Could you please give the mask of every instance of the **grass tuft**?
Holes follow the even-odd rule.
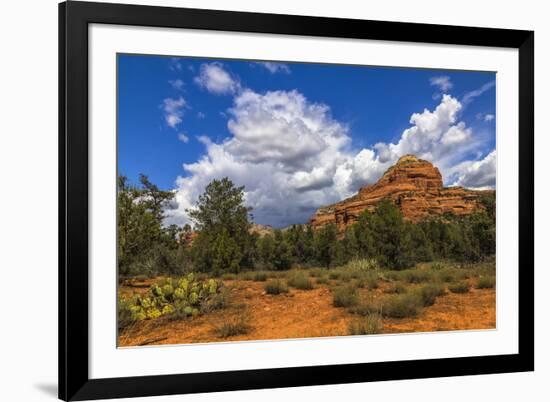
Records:
[[[383,327],[379,314],[370,314],[365,317],[360,318],[354,320],[349,323],[348,331],[350,335],[362,335],[377,334],[381,332]]]
[[[290,275],[287,281],[288,285],[297,289],[304,290],[310,290],[314,288],[313,283],[311,280],[305,273],[301,272],[295,272]]]
[[[359,300],[358,297],[358,292],[356,288],[352,286],[346,285],[348,286],[341,286],[333,290],[333,306],[338,307],[349,307],[357,305]]]
[[[273,279],[275,280],[269,280],[269,281],[265,283],[264,288],[267,293],[267,294],[274,295],[278,295],[283,293],[287,293],[289,291],[288,288],[284,282],[278,279]]]

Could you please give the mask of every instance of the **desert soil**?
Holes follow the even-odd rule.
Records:
[[[304,290],[290,289],[290,293],[273,296],[265,293],[262,282],[234,280],[225,282],[232,295],[232,302],[229,308],[193,318],[177,321],[164,318],[139,322],[123,331],[119,337],[119,347],[143,345],[199,343],[273,339],[323,337],[347,335],[349,322],[356,318],[344,308],[336,308],[332,306],[332,293],[326,285],[318,285],[312,290]],[[496,300],[495,289],[476,289],[472,288],[469,293],[463,294],[448,293],[438,298],[433,306],[427,307],[415,318],[393,319],[383,318],[383,333],[425,332],[452,330],[483,329],[494,329],[496,325]],[[244,315],[251,327],[248,333],[227,338],[220,338],[215,329],[225,322],[238,320]],[[120,293],[127,295],[146,292],[146,288],[140,288],[121,286]],[[378,289],[363,292],[371,297],[383,297],[385,284]]]

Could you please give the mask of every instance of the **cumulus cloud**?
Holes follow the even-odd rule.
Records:
[[[493,121],[495,117],[493,114],[486,114],[484,117],[484,121],[487,122]]]
[[[211,63],[206,63],[201,65],[199,75],[194,80],[199,86],[214,94],[222,95],[223,94],[231,94],[237,92],[240,87],[240,85],[237,79],[231,76],[231,74],[225,70],[222,64],[218,62],[213,62]]]
[[[164,112],[165,122],[166,120],[167,125],[174,129],[182,122],[183,110],[186,105],[186,101],[181,97],[177,98],[167,98],[163,100],[162,108]]]
[[[286,64],[275,62],[259,62],[255,63],[267,69],[272,74],[280,72],[283,73],[290,73],[290,68]]]
[[[430,77],[430,85],[438,87],[441,91],[446,92],[453,88],[453,84],[449,76],[438,76],[434,77]]]
[[[462,172],[458,179],[454,184],[455,185],[471,188],[480,189],[494,188],[496,180],[496,150],[493,150],[483,159],[479,161],[466,161],[459,165]]]
[[[192,207],[211,179],[227,176],[239,186],[245,185],[247,204],[252,207],[256,222],[280,227],[294,223],[307,222],[317,207],[335,202],[352,195],[362,186],[373,183],[402,155],[412,153],[439,166],[446,183],[474,187],[490,186],[494,181],[494,164],[490,165],[490,156],[481,161],[470,161],[469,157],[479,149],[480,141],[459,117],[462,105],[456,98],[445,94],[437,108],[411,114],[409,128],[405,129],[396,143],[378,143],[369,148],[353,149],[348,127],[333,118],[327,105],[310,101],[298,91],[272,91],[261,94],[246,88],[234,97],[233,106],[227,111],[229,137],[216,144],[206,136],[198,139],[205,147],[205,153],[197,162],[183,165],[186,174],[177,179],[176,202],[179,207],[169,212],[171,222],[189,222],[184,209]]]

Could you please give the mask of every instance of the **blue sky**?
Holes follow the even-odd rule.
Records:
[[[176,206],[169,214],[169,222],[187,223],[185,209],[191,207],[210,179],[227,176],[247,190],[247,201],[254,209],[255,221],[280,227],[305,221],[317,207],[351,195],[359,188],[374,181],[403,153],[414,153],[436,164],[442,172],[446,184],[477,188],[493,187],[495,182],[495,73],[337,65],[240,61],[197,58],[130,55],[118,55],[118,171],[135,183],[142,172],[162,188],[176,190]]]

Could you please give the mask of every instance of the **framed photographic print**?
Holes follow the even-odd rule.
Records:
[[[70,1],[59,5],[60,244],[59,261],[59,398],[79,400],[526,371],[534,370],[533,260],[534,32],[526,31],[82,2]]]

